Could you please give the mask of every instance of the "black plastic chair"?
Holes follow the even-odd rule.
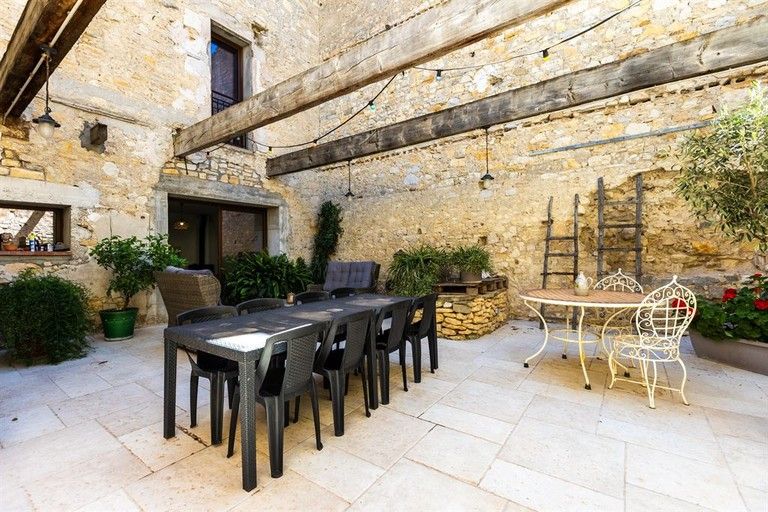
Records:
[[[377,335],[376,347],[379,370],[381,394],[381,404],[389,404],[389,389],[390,367],[389,354],[395,351],[399,351],[399,360],[402,370],[404,390],[408,392],[405,355],[405,341],[404,334],[410,303],[403,302],[383,307],[376,318],[375,331]],[[383,321],[387,318],[391,318],[391,324],[388,329],[382,330]]]
[[[283,299],[273,298],[259,298],[242,302],[234,306],[237,308],[238,314],[243,315],[269,310],[282,308],[285,304]]]
[[[335,436],[342,436],[344,432],[344,402],[348,380],[348,376],[351,372],[359,371],[362,379],[365,410],[366,416],[370,417],[366,376],[363,370],[366,343],[373,316],[372,311],[362,311],[334,320],[326,336],[316,359],[315,372],[320,374],[329,381],[331,396]],[[338,348],[332,347],[338,342],[337,335],[344,328],[344,347]]]
[[[223,425],[223,402],[224,384],[227,384],[229,407],[233,407],[233,401],[238,375],[238,366],[237,362],[204,352],[198,351],[196,360],[187,352],[188,357],[192,368],[190,378],[190,407],[191,427],[195,427],[197,423],[197,406],[199,378],[204,378],[210,380],[211,442],[215,445],[221,443]],[[234,317],[238,316],[237,308],[230,306],[209,306],[184,312],[177,315],[177,325],[191,324]]]
[[[430,367],[432,374],[438,367],[438,356],[436,326],[436,306],[437,294],[430,294],[414,299],[412,304],[409,313],[405,331],[405,338],[411,345],[413,361],[414,382],[421,383],[421,340],[426,337],[428,340]],[[421,316],[419,320],[414,322],[415,314],[421,310]]]
[[[317,343],[324,334],[325,327],[322,323],[296,328],[273,335],[267,339],[256,369],[255,389],[257,401],[265,407],[268,431],[271,476],[275,478],[282,476],[283,464],[284,421],[288,413],[285,406],[286,402],[309,391],[312,404],[317,449],[322,450],[318,401],[313,372]],[[234,440],[238,417],[240,398],[240,390],[238,385],[235,392],[230,428],[227,457],[231,457],[234,451]],[[285,366],[270,365],[272,358],[281,352],[285,353]]]
[[[357,293],[355,288],[341,287],[343,288],[337,288],[330,291],[330,297],[334,299],[339,298],[343,298],[353,296]]]
[[[295,295],[295,304],[299,305],[305,303],[309,303],[322,301],[331,299],[329,293],[324,291],[307,291]]]

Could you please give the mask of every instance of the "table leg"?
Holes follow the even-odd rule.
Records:
[[[579,308],[580,310],[578,320],[578,343],[579,357],[581,366],[585,380],[585,389],[591,390],[591,386],[588,375],[585,365],[585,358],[583,342],[583,319],[585,315],[585,309],[583,306]]]
[[[240,413],[242,465],[242,486],[245,491],[251,491],[257,486],[256,455],[256,429],[255,410],[256,406],[255,395],[255,377],[256,365],[255,361],[246,359],[239,362]]]
[[[176,391],[177,355],[177,347],[176,343],[166,338],[164,341],[164,397],[163,432],[164,438],[168,439],[175,436]]]
[[[546,346],[548,340],[549,334],[548,326],[546,321],[537,308],[531,305],[528,301],[524,301],[524,304],[536,314],[539,318],[543,327],[544,331],[544,340],[541,346],[536,353],[524,360],[524,367],[527,368],[529,367],[529,361],[535,358],[542,353]]]
[[[376,338],[375,327],[373,321],[369,328],[369,340],[366,358],[367,358],[367,373],[370,409],[377,409],[379,404],[378,393],[377,371],[378,367],[376,345]]]

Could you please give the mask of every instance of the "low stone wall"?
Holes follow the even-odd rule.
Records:
[[[503,289],[479,295],[453,294],[442,294],[438,296],[436,314],[437,332],[439,337],[457,340],[474,339],[494,331],[507,321],[509,314],[509,303],[507,290]]]

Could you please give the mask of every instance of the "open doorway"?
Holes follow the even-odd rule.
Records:
[[[168,203],[169,235],[169,243],[180,251],[182,255],[188,262],[188,269],[207,269],[219,274],[224,257],[242,252],[266,250],[267,246],[267,214],[264,208],[201,201],[169,197]]]

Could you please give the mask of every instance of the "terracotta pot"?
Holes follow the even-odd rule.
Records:
[[[7,243],[2,245],[2,250],[5,251],[16,251],[18,250],[18,246],[14,243]]]
[[[726,364],[764,375],[768,375],[768,343],[741,339],[717,341],[709,339],[697,331],[691,329],[690,337],[694,350],[697,356]]]

